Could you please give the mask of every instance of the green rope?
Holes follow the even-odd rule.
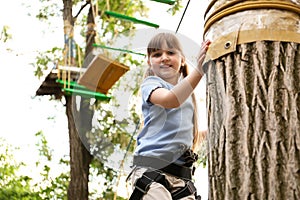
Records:
[[[150,1],[154,1],[167,4],[171,5],[175,4],[176,1],[174,0],[152,0]]]
[[[136,18],[125,15],[118,13],[110,11],[105,11],[105,13],[106,15],[121,19],[133,22],[134,23],[142,24],[145,25],[156,28],[159,28],[159,25],[149,22],[142,20],[140,20]]]
[[[70,95],[72,94],[81,96],[89,98],[95,98],[95,99],[104,101],[109,100],[112,98],[110,97],[98,92],[94,92],[89,90],[83,90],[71,88],[64,88],[62,89],[65,93],[66,91],[66,94]]]
[[[129,50],[117,48],[110,47],[98,44],[93,44],[94,47],[97,47],[107,49],[119,51],[124,52],[130,53],[143,56],[147,56],[145,54],[136,52]]]
[[[112,98],[108,96],[99,92],[97,92],[90,90],[84,86],[79,84],[78,83],[74,81],[70,81],[70,83],[67,81],[65,81],[58,79],[57,78],[56,82],[62,85],[66,84],[67,85],[71,84],[69,85],[73,88],[64,88],[62,89],[67,95],[76,94],[74,95],[78,94],[78,95],[90,98],[94,98],[98,100],[109,100]]]

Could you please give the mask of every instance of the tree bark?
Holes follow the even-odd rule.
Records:
[[[67,194],[69,200],[87,200],[89,195],[88,184],[89,170],[89,166],[91,162],[92,157],[87,149],[84,145],[81,139],[85,136],[86,131],[90,130],[92,114],[88,112],[89,108],[83,105],[80,108],[79,114],[73,112],[76,112],[75,105],[76,107],[76,102],[74,97],[65,95],[66,103],[66,112],[68,120],[69,135],[70,157],[70,180]],[[72,0],[63,0],[64,7],[63,11],[63,15],[65,36],[65,40],[73,39],[74,25],[74,19],[72,15],[72,6],[73,8]],[[76,65],[75,56],[67,57],[72,54],[67,53],[65,59],[71,61],[70,65]],[[65,46],[68,51],[73,51],[69,46]],[[74,116],[79,118],[75,121]]]
[[[235,52],[227,54],[215,60],[211,64],[207,76],[207,98],[209,131],[208,140],[209,194],[209,199],[224,200],[263,199],[277,200],[285,199],[292,200],[300,199],[300,91],[300,45],[292,42],[258,41],[249,43],[238,45]]]
[[[77,131],[74,116],[74,106],[75,102],[73,96],[65,96],[66,102],[66,112],[68,120],[69,135],[70,151],[70,181],[68,189],[68,200],[87,200],[89,195],[88,186],[89,169],[89,165],[91,161],[91,156],[89,152],[83,144],[80,137]]]

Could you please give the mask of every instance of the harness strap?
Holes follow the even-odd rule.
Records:
[[[152,182],[157,182],[161,184],[168,189],[168,183],[166,180],[164,175],[157,171],[149,170],[147,170],[147,171],[143,173],[142,177],[138,179],[137,180],[135,183],[135,187],[131,195],[129,200],[138,200],[142,199],[143,195],[147,193]]]
[[[134,190],[129,199],[130,200],[141,200],[143,196],[147,193],[149,189],[151,184],[154,182],[160,183],[162,185],[168,190],[170,190],[169,184],[166,180],[164,175],[158,171],[148,170],[144,172],[141,178],[137,179]],[[185,187],[182,188],[172,193],[171,194],[173,200],[178,200],[184,197],[194,194],[196,198],[196,200],[201,200],[201,196],[197,196],[196,188],[193,183],[194,182],[188,181],[186,181]]]
[[[191,181],[187,181],[185,187],[183,188],[178,190],[178,191],[171,193],[172,197],[173,200],[177,200],[190,195],[193,194],[195,194],[196,200],[201,200],[201,197],[199,196],[197,196],[196,191],[197,190],[193,183]]]
[[[161,159],[156,158],[152,157],[142,156],[134,156],[133,163],[133,165],[145,167],[151,167],[155,169],[159,169],[159,170],[164,172],[186,180],[191,180],[194,170],[194,168],[190,167],[180,166],[176,164],[167,162]]]

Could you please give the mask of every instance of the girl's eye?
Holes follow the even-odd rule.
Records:
[[[173,51],[168,51],[168,55],[174,55],[176,53]]]
[[[155,53],[151,56],[155,57],[159,57],[163,54],[156,52],[158,53]]]
[[[159,52],[154,52],[152,55],[152,57],[161,57],[164,52],[157,51]],[[172,50],[169,50],[165,52],[166,54],[171,56],[176,54],[176,51]]]

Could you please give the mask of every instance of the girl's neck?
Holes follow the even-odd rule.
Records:
[[[175,76],[171,78],[166,79],[162,79],[165,81],[173,85],[176,85],[178,82],[180,75],[176,76]]]

